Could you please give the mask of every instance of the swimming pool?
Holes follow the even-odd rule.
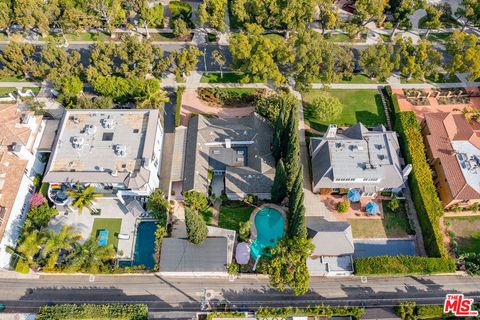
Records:
[[[415,244],[413,240],[405,239],[407,240],[379,240],[374,239],[370,240],[354,240],[354,258],[368,257],[375,256],[382,256],[386,255],[391,256],[397,256],[402,255],[415,256],[416,254]]]
[[[146,222],[140,222],[137,227],[133,265],[145,265],[146,268],[152,269],[157,262],[155,259],[155,232],[157,228],[156,222],[152,221],[148,221]]]
[[[263,208],[256,214],[254,223],[257,231],[257,238],[253,242],[251,246],[251,255],[254,260],[260,255],[264,253],[265,248],[270,247],[274,247],[279,240],[283,238],[284,234],[284,230],[285,222],[282,214],[278,211],[272,208]]]

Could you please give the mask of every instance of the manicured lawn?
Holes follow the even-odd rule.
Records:
[[[356,74],[351,77],[352,78],[346,79],[348,78],[343,78],[340,82],[340,83],[351,84],[375,84],[379,83],[377,80],[373,79],[373,80],[367,76],[363,74]]]
[[[235,72],[229,72],[227,73],[223,73],[223,78],[222,78],[220,73],[211,73],[203,74],[200,82],[203,83],[239,83],[241,79],[242,79],[244,75],[243,73]]]
[[[6,76],[4,77],[0,77],[0,82],[25,82],[28,81],[24,78],[20,76]]]
[[[186,41],[191,41],[193,34],[191,34],[189,38],[180,40],[175,37],[173,33],[150,33],[150,40],[153,42],[167,42]]]
[[[98,238],[99,231],[104,230],[108,230],[109,234],[108,235],[108,245],[112,244],[116,249],[118,246],[118,237],[117,237],[120,232],[121,228],[122,219],[108,218],[95,218],[93,223],[91,237]]]
[[[110,37],[107,34],[101,33],[83,32],[77,34],[73,33],[64,34],[67,39],[67,40],[74,41],[96,41],[105,40]]]
[[[201,212],[202,217],[207,225],[210,225],[211,223],[211,219],[213,214],[211,208],[208,209],[208,210]]]
[[[360,38],[353,39],[349,37],[349,35],[342,33],[335,33],[331,34],[326,34],[325,36],[325,40],[329,42],[340,42],[344,43],[359,42],[364,42],[366,38],[366,34],[362,34],[361,33]]]
[[[10,93],[16,92],[17,89],[15,88],[0,88],[0,96],[6,96]]]
[[[409,222],[405,209],[405,205],[403,201],[400,202],[400,209],[395,213],[390,211],[388,207],[388,201],[383,201],[384,219],[348,219],[348,221],[352,226],[353,237],[358,239],[379,238],[403,238],[413,234]]]
[[[439,74],[437,79],[436,79],[432,76],[430,76],[426,77],[426,81],[412,77],[411,79],[407,80],[406,78],[402,77],[401,79],[401,83],[417,84],[418,83],[459,83],[460,81],[456,75],[452,75],[450,76],[446,74]]]
[[[445,42],[452,36],[452,33],[450,32],[441,32],[439,33],[431,33],[429,34],[427,39],[430,41]]]
[[[305,103],[305,120],[313,128],[320,131],[324,131],[329,124],[336,124],[340,126],[350,126],[360,122],[367,126],[373,126],[382,124],[386,124],[386,120],[383,106],[380,94],[378,90],[364,89],[332,89],[327,91],[339,99],[343,106],[343,110],[339,118],[321,122],[313,118],[310,105],[313,101],[321,92],[321,90],[312,90],[303,94],[303,99]]]
[[[254,208],[251,206],[246,206],[242,203],[234,202],[228,205],[223,205],[220,207],[219,220],[218,227],[224,228],[237,231],[238,232],[241,221],[242,222],[248,221],[252,212]]]
[[[450,232],[454,232],[456,240],[458,244],[458,249],[460,253],[465,252],[473,252],[480,253],[480,216],[466,216],[462,217],[449,217],[445,218],[445,224]]]

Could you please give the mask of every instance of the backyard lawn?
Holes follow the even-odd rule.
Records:
[[[413,234],[405,209],[405,204],[402,200],[400,203],[400,209],[395,213],[391,212],[388,207],[388,201],[383,201],[384,217],[383,219],[348,219],[348,222],[351,224],[352,228],[353,237],[357,239],[380,238],[404,238]]]
[[[449,217],[445,218],[445,224],[450,232],[454,232],[456,240],[458,244],[458,248],[459,252],[473,252],[480,253],[480,216],[465,216],[461,217]]]
[[[248,221],[252,212],[254,207],[250,206],[246,206],[240,202],[234,202],[227,205],[223,205],[220,207],[219,220],[218,226],[221,228],[224,228],[237,231],[238,234],[240,223],[243,222]]]
[[[320,131],[324,131],[329,124],[336,124],[340,126],[350,126],[360,122],[367,126],[374,126],[382,124],[386,124],[386,120],[383,106],[380,94],[378,90],[364,89],[354,89],[350,90],[342,89],[332,89],[327,91],[328,92],[339,99],[343,106],[343,110],[339,118],[335,119],[330,119],[324,122],[319,121],[314,118],[311,111],[311,104],[315,98],[323,91],[321,90],[312,90],[303,94],[303,99],[305,103],[305,121],[313,128]]]
[[[109,234],[108,235],[108,245],[112,244],[116,249],[118,246],[118,237],[117,237],[120,232],[121,228],[122,219],[110,218],[95,218],[93,223],[91,237],[97,238],[100,230],[108,230]]]

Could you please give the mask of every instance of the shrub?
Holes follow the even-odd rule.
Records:
[[[439,305],[421,305],[416,307],[416,312],[419,319],[444,318],[445,314],[443,312],[443,306]]]
[[[185,90],[185,86],[181,86],[177,88],[176,95],[176,106],[175,121],[175,125],[176,127],[180,126],[181,122],[181,116],[182,100],[183,94]]]
[[[229,275],[238,275],[239,273],[239,265],[237,263],[233,262],[227,266],[227,271]]]
[[[245,313],[243,312],[212,312],[208,314],[207,319],[208,320],[212,320],[218,318],[245,318]]]
[[[196,211],[204,211],[209,208],[208,207],[208,201],[207,197],[203,193],[192,190],[184,193],[184,200],[186,205]]]
[[[201,215],[200,215],[192,209],[187,207],[185,210],[185,220],[187,235],[189,241],[194,244],[200,244],[207,238],[208,234],[208,229],[206,224],[204,220]]]
[[[342,201],[337,204],[337,208],[336,208],[339,213],[344,213],[348,212],[350,205],[348,201]]]
[[[165,226],[167,222],[167,215],[170,208],[170,204],[165,194],[161,190],[157,189],[150,195],[147,201],[146,208],[152,215],[156,219],[157,219],[160,226]]]
[[[400,113],[400,109],[397,96],[392,92],[392,90],[391,86],[386,86],[383,90],[384,94],[386,98],[386,101],[391,118],[393,126],[395,127],[397,114]]]
[[[397,131],[400,136],[400,143],[407,162],[412,164],[412,171],[409,178],[409,183],[413,199],[422,231],[426,250],[429,256],[438,257],[447,257],[447,251],[444,245],[444,238],[439,226],[439,222],[444,212],[435,187],[432,177],[432,172],[426,160],[425,149],[419,124],[413,112],[400,112],[397,118]]]
[[[33,180],[33,184],[37,190],[39,188],[42,182],[42,176],[38,174],[36,175],[35,176]]]
[[[320,95],[314,99],[311,105],[311,111],[314,118],[320,121],[325,121],[334,120],[338,118],[342,113],[343,107],[339,99],[325,92]]]
[[[172,19],[180,19],[184,20],[190,24],[191,24],[192,8],[193,7],[189,4],[181,1],[171,1],[168,3],[168,7],[171,13],[172,17]]]
[[[173,33],[176,38],[184,39],[188,37],[190,35],[190,31],[185,21],[181,19],[174,19],[172,23],[172,29]]]
[[[200,98],[201,99],[209,103],[225,105],[226,106],[231,106],[241,104],[254,104],[257,98],[263,94],[264,90],[243,90],[216,88],[198,88],[197,92]]]
[[[46,202],[46,200],[44,196],[40,193],[35,193],[30,197],[29,202],[31,207],[36,207],[41,205]]]
[[[456,272],[456,266],[454,260],[447,258],[434,258],[410,256],[379,256],[377,257],[358,258],[354,260],[355,274],[360,275],[380,275],[403,274],[424,274],[447,273]]]
[[[27,216],[26,221],[24,225],[24,230],[28,232],[28,231],[33,230],[39,230],[47,226],[49,222],[58,212],[55,208],[49,206],[48,203],[44,203],[38,206],[32,206],[28,212],[27,211]]]
[[[17,262],[15,269],[15,271],[24,274],[28,274],[30,270],[28,263],[22,259],[19,259]]]
[[[406,301],[401,303],[394,308],[395,313],[403,319],[433,319],[431,318],[441,319],[445,318],[446,314],[443,313],[443,305],[416,305],[416,302],[412,301]]]
[[[256,316],[260,318],[276,318],[283,317],[306,316],[328,317],[328,318],[336,316],[340,317],[343,316],[351,316],[355,319],[360,319],[364,314],[366,310],[362,307],[355,307],[351,306],[339,307],[333,307],[329,305],[318,305],[316,306],[303,308],[291,307],[280,308],[266,307],[260,307],[257,309]]]
[[[81,305],[67,304],[48,306],[41,307],[36,317],[37,320],[52,320],[75,319],[109,319],[116,320],[114,319],[129,320],[148,320],[148,307],[143,304],[106,304],[102,305],[86,304]]]
[[[248,239],[250,235],[251,223],[249,219],[248,221],[242,222],[240,222],[239,229],[239,236],[241,241],[244,241]]]
[[[397,211],[400,207],[400,203],[398,199],[395,197],[393,197],[389,203],[389,209],[393,212],[397,212]]]

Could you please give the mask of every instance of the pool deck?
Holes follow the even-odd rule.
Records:
[[[256,214],[260,211],[265,208],[271,208],[277,210],[281,214],[284,219],[284,235],[286,235],[287,229],[287,223],[288,225],[285,208],[275,204],[267,203],[268,204],[264,204],[259,207],[255,208],[250,217],[251,233],[249,241],[252,242],[257,238],[257,230],[255,224],[255,220]]]

